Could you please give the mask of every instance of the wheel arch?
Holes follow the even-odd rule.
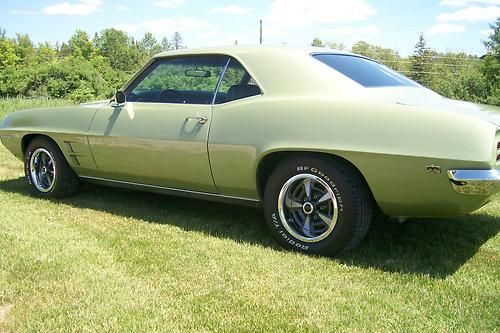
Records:
[[[29,145],[34,139],[40,137],[48,140],[55,144],[59,149],[62,152],[61,148],[54,139],[47,135],[38,133],[30,133],[25,135],[24,135],[21,140],[21,147],[23,156],[24,156]]]
[[[258,164],[256,172],[256,179],[257,189],[259,196],[262,200],[264,193],[267,180],[273,171],[282,161],[296,156],[305,155],[318,157],[332,161],[340,160],[349,165],[361,178],[367,189],[368,190],[373,201],[376,205],[376,200],[374,200],[374,196],[366,178],[358,167],[347,159],[339,155],[331,153],[309,151],[293,150],[284,150],[282,151],[276,151],[268,153],[261,158]]]

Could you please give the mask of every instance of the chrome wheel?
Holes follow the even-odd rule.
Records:
[[[51,154],[46,149],[42,148],[38,148],[32,153],[30,160],[30,173],[31,179],[33,183],[38,190],[42,192],[48,192],[54,187],[56,176],[55,167],[55,163],[53,158]]]
[[[338,216],[338,206],[336,197],[331,188],[323,179],[311,174],[300,174],[290,178],[282,187],[278,199],[278,211],[284,227],[293,237],[305,242],[319,242],[328,236],[334,230]]]

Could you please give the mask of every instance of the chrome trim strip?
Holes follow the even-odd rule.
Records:
[[[183,196],[194,196],[200,198],[205,198],[210,200],[247,202],[256,205],[260,204],[260,200],[218,194],[173,188],[154,185],[145,184],[123,181],[101,178],[97,177],[83,176],[78,176],[81,178],[89,180],[89,181],[106,182],[129,187],[136,187],[154,190],[156,190],[167,193],[175,194]]]
[[[228,59],[224,68],[218,81],[214,94],[211,105],[215,105],[216,98],[222,81],[229,65],[231,60],[231,57],[228,57]]]
[[[452,169],[447,172],[449,179],[454,190],[459,193],[473,195],[483,195],[488,196],[493,195],[500,191],[500,169],[480,170],[456,170]]]

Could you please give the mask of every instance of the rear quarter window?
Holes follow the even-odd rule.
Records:
[[[399,73],[385,66],[380,64],[375,61],[353,55],[327,54],[316,54],[312,56],[327,65],[333,69],[365,87],[388,87],[401,86],[420,87],[419,84]]]

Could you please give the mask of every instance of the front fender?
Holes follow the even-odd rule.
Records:
[[[27,143],[23,141],[27,136],[40,135],[46,136],[55,141],[72,167],[76,171],[87,168],[94,168],[95,164],[91,155],[86,136],[91,121],[96,111],[95,107],[77,106],[71,107],[45,108],[18,111],[8,114],[3,120],[0,130],[0,134],[2,138],[2,143],[13,155],[22,160],[24,155],[23,146]]]

